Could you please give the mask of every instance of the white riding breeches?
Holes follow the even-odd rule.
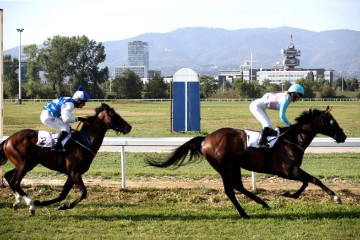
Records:
[[[69,133],[71,129],[71,125],[70,124],[65,122],[60,118],[55,117],[51,116],[51,115],[48,110],[43,110],[40,116],[40,119],[42,123],[49,127],[56,129],[60,131],[65,131]]]
[[[249,108],[251,112],[255,117],[261,124],[263,128],[267,127],[272,128],[272,125],[270,120],[266,112],[267,106],[263,99],[262,100],[261,98],[254,101],[250,104]]]

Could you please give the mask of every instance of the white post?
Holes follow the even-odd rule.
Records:
[[[0,9],[0,57],[1,55],[0,64],[0,139],[4,138],[3,137],[3,114],[4,116],[3,109],[3,9]],[[2,174],[1,177],[2,179]]]
[[[252,172],[252,188],[255,192],[256,188],[256,176],[255,172]]]
[[[122,145],[121,148],[121,167],[122,175],[121,173],[122,177],[122,189],[125,189],[126,187],[125,171],[125,146]]]
[[[19,73],[18,71],[19,75],[18,73],[19,77],[18,75],[19,81],[19,96],[18,101],[19,99],[19,103],[20,105],[22,100],[20,99],[22,98],[21,93],[21,33],[22,33],[24,29],[17,28],[19,29],[15,29],[20,33],[20,38],[19,53]]]

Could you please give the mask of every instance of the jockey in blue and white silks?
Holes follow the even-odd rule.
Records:
[[[279,116],[281,120],[286,126],[290,126],[291,124],[286,116],[286,112],[287,108],[291,102],[298,101],[304,94],[304,89],[301,85],[297,84],[292,84],[287,92],[279,93],[266,93],[263,97],[256,100],[251,103],[249,107],[251,112],[255,117],[261,124],[263,128],[259,142],[259,147],[265,147],[267,141],[266,137],[272,132],[273,127],[269,118],[266,112],[266,108],[267,109],[279,110]]]
[[[89,96],[80,86],[72,97],[62,97],[53,100],[42,108],[44,108],[40,116],[41,122],[47,126],[61,131],[58,137],[55,141],[54,146],[52,150],[57,151],[63,151],[63,147],[61,141],[66,138],[71,129],[70,123],[78,121],[84,121],[86,118],[76,117],[72,116],[72,111],[76,108],[82,108],[87,103],[85,102],[89,100]]]

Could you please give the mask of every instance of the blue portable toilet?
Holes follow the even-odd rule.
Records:
[[[200,131],[200,85],[199,78],[196,72],[189,68],[182,68],[175,73],[173,77],[173,110],[172,108],[173,116],[173,131]]]

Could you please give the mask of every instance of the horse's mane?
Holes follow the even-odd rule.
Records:
[[[295,118],[295,121],[299,124],[306,124],[310,122],[317,116],[323,112],[317,109],[310,109],[308,110],[303,112],[299,117]]]
[[[95,109],[95,115],[91,116],[90,116],[85,117],[87,118],[87,122],[89,123],[93,123],[94,119],[95,120],[99,113],[103,111],[104,110],[108,111],[107,112],[111,110],[114,110],[107,105],[108,104],[102,103],[102,105],[100,107],[96,108]]]

